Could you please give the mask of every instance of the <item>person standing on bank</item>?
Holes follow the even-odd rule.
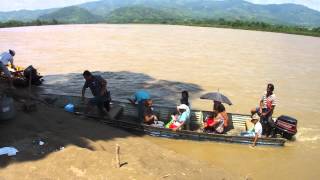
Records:
[[[263,95],[260,101],[259,107],[257,107],[251,110],[251,112],[252,116],[257,113],[260,116],[264,134],[268,137],[269,135],[274,136],[274,122],[272,118],[273,113],[276,105],[276,95],[273,93],[274,89],[274,85],[270,83],[270,84],[267,85],[267,89],[265,93]]]
[[[10,49],[10,50],[7,51],[9,52],[3,52],[0,56],[0,72],[1,70],[8,79],[10,84],[11,89],[12,87],[13,89],[13,82],[11,74],[9,70],[8,69],[7,65],[11,64],[11,66],[15,71],[16,69],[16,68],[13,62],[14,62],[13,58],[15,55],[15,51]]]
[[[91,112],[94,106],[97,106],[101,114],[104,115],[106,114],[104,107],[108,112],[110,109],[110,99],[110,95],[107,91],[107,81],[104,79],[99,75],[94,75],[89,71],[87,70],[83,72],[83,76],[85,80],[84,87],[83,85],[82,92],[82,99],[84,102],[85,92],[88,87],[89,87],[94,97],[89,99],[89,101],[86,108],[85,113],[87,113]]]

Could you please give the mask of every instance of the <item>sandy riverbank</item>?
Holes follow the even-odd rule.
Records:
[[[15,156],[12,157],[0,156],[0,178],[7,179],[74,179],[158,179],[166,178],[167,179],[237,179],[241,177],[230,174],[219,167],[215,167],[206,163],[191,159],[187,157],[161,147],[143,138],[118,129],[107,126],[94,121],[69,114],[60,109],[39,103],[37,105],[37,111],[30,113],[23,112],[21,108],[22,104],[18,101],[24,99],[25,90],[16,90],[15,94],[19,94],[19,97],[15,97],[15,105],[17,109],[17,114],[16,118],[10,121],[0,123],[0,147],[7,146],[12,146],[17,148],[20,152]],[[121,148],[121,163],[124,163],[120,169],[115,168],[115,147],[118,143]],[[42,140],[45,144],[41,146],[36,142]]]

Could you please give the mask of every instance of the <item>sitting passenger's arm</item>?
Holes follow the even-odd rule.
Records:
[[[224,120],[224,126],[227,127],[228,125],[229,119],[227,114],[226,111],[222,112],[221,114]]]
[[[144,115],[144,122],[146,123],[152,121],[153,117],[153,115]]]
[[[255,147],[256,145],[256,143],[258,139],[258,133],[255,133],[254,141],[253,142],[252,146]]]
[[[181,114],[176,121],[180,123],[179,126],[178,125],[176,129],[175,127],[175,130],[181,127],[183,124],[184,126],[185,121],[186,123],[187,117],[187,116],[185,112]]]

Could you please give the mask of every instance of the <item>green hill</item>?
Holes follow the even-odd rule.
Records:
[[[176,21],[182,18],[183,16],[179,14],[176,14],[151,8],[142,6],[130,6],[132,7],[127,7],[119,8],[109,13],[106,18],[106,22],[109,23],[167,23]]]
[[[172,15],[179,14],[196,19],[216,19],[223,18],[227,20],[257,21],[261,21],[274,24],[300,25],[303,26],[320,26],[320,12],[301,5],[291,4],[260,5],[241,0],[120,0],[101,0],[103,1],[91,2],[80,5],[80,7],[84,8],[91,12],[102,16],[106,16],[111,12],[119,8],[134,6],[143,6],[166,12],[170,11]]]
[[[42,21],[48,21],[57,20],[58,22],[67,23],[95,23],[103,21],[103,18],[99,16],[93,14],[88,11],[88,10],[74,6],[69,6],[71,7],[62,8],[58,10],[51,13],[40,16],[38,19]]]
[[[320,12],[301,5],[293,4],[284,4],[262,5],[255,4],[242,0],[102,0],[81,4],[76,6],[68,7],[57,10],[50,9],[46,10],[26,11],[27,10],[8,12],[0,12],[0,21],[15,20],[29,21],[39,18],[45,20],[57,19],[59,22],[76,23],[88,23],[101,22],[105,19],[110,22],[132,22],[134,19],[128,15],[134,15],[135,18],[146,23],[156,23],[151,21],[152,18],[157,22],[166,19],[178,19],[182,17],[195,20],[208,19],[218,19],[222,18],[231,21],[239,20],[244,21],[255,21],[264,22],[272,24],[293,25],[309,27],[316,27],[320,26]]]

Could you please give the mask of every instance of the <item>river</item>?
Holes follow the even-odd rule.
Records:
[[[6,50],[12,47],[16,52],[15,63],[24,66],[32,64],[45,76],[45,83],[43,87],[47,92],[79,95],[83,81],[81,74],[86,69],[99,73],[108,80],[108,85],[114,99],[125,99],[137,89],[145,88],[150,91],[156,104],[175,104],[178,100],[182,90],[190,90],[192,107],[209,110],[212,106],[210,101],[200,100],[199,96],[204,93],[218,90],[229,97],[234,105],[226,107],[228,112],[248,113],[250,109],[258,105],[259,99],[266,88],[266,84],[270,82],[275,85],[275,93],[278,99],[275,115],[284,114],[298,118],[298,133],[295,141],[286,143],[284,148],[264,147],[251,148],[245,145],[180,141],[164,139],[148,138],[155,143],[167,148],[196,159],[207,161],[228,171],[257,179],[318,179],[320,174],[318,164],[320,160],[320,122],[318,118],[320,114],[320,98],[320,79],[320,38],[276,33],[216,28],[157,25],[60,25],[52,26],[9,28],[0,29],[0,50]]]

